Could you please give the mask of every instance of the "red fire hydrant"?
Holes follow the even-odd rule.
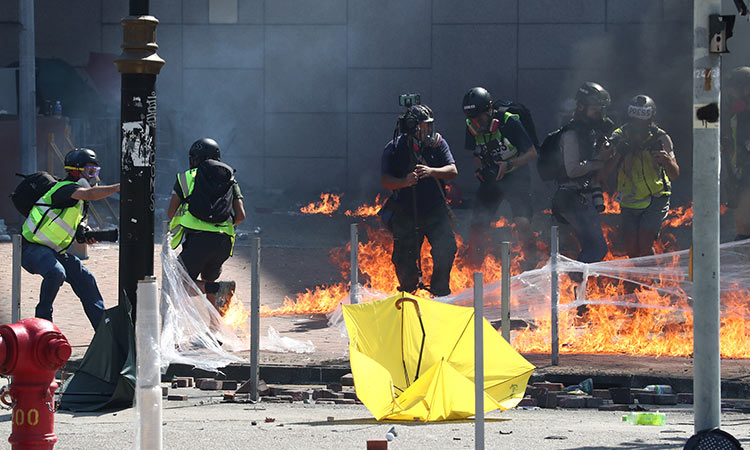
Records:
[[[55,372],[67,361],[71,354],[71,346],[65,337],[53,323],[43,319],[32,318],[22,320],[14,324],[0,326],[0,373],[13,376],[9,389],[0,397],[0,401],[12,407],[12,432],[8,440],[13,450],[34,449],[52,449],[57,440],[54,430],[55,392],[58,386],[54,379]]]

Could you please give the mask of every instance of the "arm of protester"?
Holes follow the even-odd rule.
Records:
[[[415,169],[418,178],[421,179],[429,177],[446,180],[454,179],[458,173],[457,168],[455,164],[450,164],[440,167],[431,167],[418,164]]]
[[[96,186],[85,188],[81,188],[77,189],[71,194],[71,198],[78,200],[91,201],[103,199],[112,195],[120,191],[120,183],[110,185]]]
[[[662,146],[660,150],[658,150],[653,153],[655,161],[664,167],[665,170],[670,179],[675,179],[679,176],[680,172],[678,164],[677,164],[673,149],[673,144],[670,137],[666,134],[663,134],[660,139]]]
[[[381,174],[381,183],[384,188],[390,190],[396,190],[411,186],[416,185],[418,181],[418,178],[416,172],[410,172],[407,176],[403,178],[399,178],[389,174]]]
[[[246,216],[243,200],[240,198],[234,198],[232,205],[234,213],[234,225],[236,226],[245,220]]]
[[[180,198],[176,193],[172,193],[168,207],[167,211],[167,215],[169,219],[172,219],[175,215],[181,203],[182,202]]]

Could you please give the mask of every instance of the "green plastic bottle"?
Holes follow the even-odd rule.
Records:
[[[622,416],[622,421],[625,422],[636,425],[654,425],[661,426],[665,425],[666,421],[665,414],[657,412],[653,413],[645,412],[633,412]]]

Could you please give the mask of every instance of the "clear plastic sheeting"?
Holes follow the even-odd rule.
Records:
[[[287,337],[281,336],[275,328],[269,326],[267,332],[267,336],[261,336],[260,341],[260,346],[262,349],[274,352],[307,353],[313,353],[315,350],[315,346],[310,340],[304,341]]]
[[[622,259],[586,264],[561,256],[557,260],[559,299],[559,328],[561,352],[596,353],[594,352],[684,356],[692,354],[692,284],[689,273],[690,251],[675,252],[630,259]],[[750,358],[750,239],[720,245],[721,349],[724,357]],[[551,280],[551,267],[549,263],[542,268],[524,272],[511,278],[511,317],[517,322],[525,323],[525,329],[513,328],[512,343],[519,351],[550,352]],[[491,321],[501,320],[501,280],[484,284],[485,317]],[[434,299],[442,302],[465,306],[473,304],[473,289],[469,288],[454,295]],[[389,294],[361,288],[363,302],[386,298]],[[339,327],[345,334],[340,307],[328,314],[330,325]]]

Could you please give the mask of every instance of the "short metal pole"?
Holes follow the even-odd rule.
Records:
[[[510,263],[510,243],[504,240],[501,244],[502,271],[501,274],[501,329],[502,337],[510,344],[510,288],[511,284]]]
[[[149,276],[144,280],[138,281],[137,290],[138,301],[137,318],[135,326],[136,360],[137,365],[135,399],[138,422],[136,443],[138,449],[149,449],[160,450],[162,446],[162,390],[160,384],[160,356],[159,352],[160,330],[158,289],[155,277]]]
[[[484,375],[483,352],[483,327],[484,323],[483,308],[483,276],[481,272],[477,272],[473,274],[474,286],[474,314],[475,364],[475,449],[480,450],[484,450]]]
[[[558,226],[552,226],[551,231],[551,256],[550,261],[551,281],[551,325],[551,361],[552,365],[559,365],[559,347],[558,324],[558,309],[559,297],[558,274],[559,239],[558,232]]]
[[[22,236],[13,234],[12,239],[12,286],[11,317],[12,323],[18,322],[21,318],[21,272]]]
[[[251,399],[257,401],[258,397],[259,369],[259,348],[260,326],[260,237],[253,237],[252,242],[251,269],[251,325],[250,329],[251,339]]]
[[[361,296],[359,292],[358,275],[358,228],[356,223],[350,224],[350,239],[351,243],[350,262],[351,269],[350,294],[350,304],[358,304],[361,300]]]

